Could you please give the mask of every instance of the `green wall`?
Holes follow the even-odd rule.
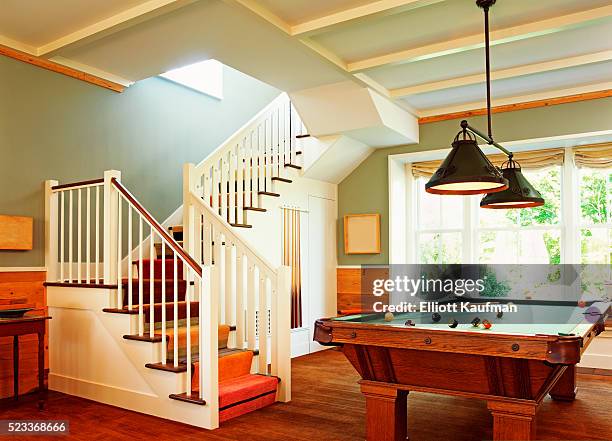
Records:
[[[0,214],[34,216],[34,250],[28,252],[0,251],[0,267],[44,266],[44,216],[43,181],[52,178],[64,183],[101,177],[104,170],[115,169],[122,171],[122,180],[156,218],[162,221],[182,203],[182,165],[187,162],[197,163],[278,95],[278,90],[230,68],[224,70],[224,99],[220,101],[159,78],[152,78],[139,82],[120,94],[4,57],[0,56]]]
[[[451,120],[420,126],[420,144],[381,149],[376,151],[364,161],[338,185],[338,265],[373,264],[387,264],[389,247],[388,200],[388,155],[393,154],[449,148],[453,138],[459,130],[459,120]],[[601,99],[505,113],[494,114],[493,127],[496,140],[502,142],[584,133],[612,129],[612,98]],[[381,237],[382,253],[377,255],[344,255],[343,230],[343,215],[358,213],[381,213]],[[475,127],[486,130],[486,117],[472,117],[469,122]]]

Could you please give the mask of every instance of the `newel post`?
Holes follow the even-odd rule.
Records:
[[[275,302],[276,310],[277,335],[276,342],[277,347],[275,348],[278,358],[276,375],[280,378],[277,400],[281,402],[289,402],[291,399],[291,300],[292,296],[291,289],[291,268],[288,266],[280,266],[277,271],[277,294],[273,300]]]
[[[104,189],[103,222],[103,274],[104,284],[113,284],[117,282],[117,264],[116,266],[117,259],[121,258],[121,254],[117,249],[117,234],[119,221],[118,216],[118,205],[119,197],[111,182],[113,178],[121,181],[121,172],[116,170],[109,170],[104,172]]]
[[[191,199],[192,198],[191,193],[196,190],[196,178],[195,165],[191,163],[186,163],[183,167],[183,246],[189,255],[194,256],[195,254],[195,231],[194,227],[195,209]]]
[[[59,201],[58,194],[52,190],[52,187],[58,185],[58,181],[54,180],[48,180],[44,182],[45,200],[45,264],[47,271],[46,281],[58,281],[58,267],[59,263],[58,254],[58,223]]]

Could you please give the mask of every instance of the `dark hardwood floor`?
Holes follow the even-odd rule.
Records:
[[[39,413],[36,408],[35,397],[27,397],[14,407],[0,407],[0,419],[69,419],[71,427],[70,439],[89,441],[100,440],[212,440],[319,441],[364,440],[364,403],[356,383],[358,376],[340,352],[331,350],[295,359],[293,371],[293,401],[288,404],[276,404],[263,410],[249,414],[226,423],[217,431],[208,431],[62,394],[50,392],[47,410]],[[572,403],[553,402],[549,399],[541,406],[537,422],[537,440],[612,440],[612,376],[607,377],[581,374],[578,379],[579,393],[576,401]],[[417,393],[409,395],[409,433],[411,441],[471,441],[491,438],[491,418],[483,401]],[[22,437],[10,437],[16,440],[28,438]],[[67,437],[52,437],[55,441]],[[43,437],[31,437],[33,441]]]

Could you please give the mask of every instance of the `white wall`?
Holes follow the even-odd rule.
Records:
[[[312,349],[312,326],[315,319],[335,314],[336,305],[336,283],[335,279],[336,257],[337,193],[337,185],[322,181],[304,178],[296,171],[291,177],[292,183],[274,182],[274,191],[281,194],[279,198],[261,196],[263,205],[268,211],[264,213],[252,212],[248,213],[248,223],[253,225],[253,229],[237,229],[239,234],[252,245],[269,261],[278,267],[281,263],[283,220],[281,207],[301,209],[302,292],[303,328],[292,331],[292,357],[309,353]],[[309,225],[319,225],[321,215],[326,219],[325,234],[318,230],[315,237],[310,240]],[[317,216],[317,221],[313,224],[308,220],[314,203],[316,210],[311,213]],[[321,204],[324,204],[325,212],[321,212]],[[325,242],[320,241],[325,236]],[[318,317],[320,312],[326,312]],[[323,263],[316,265],[312,262]]]

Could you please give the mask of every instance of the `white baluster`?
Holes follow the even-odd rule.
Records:
[[[192,279],[190,267],[185,275],[186,285],[185,301],[186,309],[187,336],[186,334],[186,361],[187,369],[186,382],[187,396],[191,396],[192,384],[192,368],[191,345],[191,318],[190,303],[191,305],[190,293],[191,287],[190,282]],[[178,344],[178,338],[175,334],[175,348]]]
[[[244,266],[245,260],[243,259],[242,252],[238,246],[236,248],[236,313],[235,311],[236,319],[236,347],[239,349],[243,349],[245,340],[244,327],[244,291],[243,293],[245,282],[245,271]]]
[[[96,283],[99,283],[100,279],[99,269],[100,265],[100,186],[96,186],[96,200],[95,223],[95,275]],[[119,204],[121,203],[121,198],[118,196]],[[119,224],[121,221],[121,217],[119,214]],[[117,253],[121,253],[121,249],[119,248]],[[119,283],[121,280],[119,276]]]
[[[149,246],[149,309],[150,318],[149,325],[149,335],[152,340],[154,337],[154,326],[155,322],[154,315],[155,293],[154,288],[154,275],[155,251],[154,245],[155,233],[153,227],[151,226]]]
[[[65,281],[64,275],[65,257],[65,196],[65,192],[61,190],[60,197],[60,258],[60,281],[63,282]]]
[[[247,281],[247,348],[253,351],[256,347],[256,327],[255,304],[255,272],[253,266],[249,258],[248,264]]]
[[[212,207],[215,213],[219,214],[219,199],[220,195],[219,192],[220,186],[219,177],[219,173],[217,169],[217,164],[214,164],[212,171]]]
[[[118,195],[117,200],[117,220],[118,218],[117,227],[117,283],[117,308],[119,309],[123,308],[123,290],[122,267],[122,258],[123,254],[122,243],[122,223],[123,225],[122,213],[123,197]],[[97,261],[96,270],[96,278],[98,282],[98,269],[99,265]],[[96,255],[96,260],[100,259],[98,252]]]
[[[229,204],[228,211],[229,209],[228,220],[229,223],[238,223],[236,205],[237,207],[237,184],[236,175],[237,171],[236,164],[237,158],[234,152],[230,150],[229,155],[229,162],[228,166],[229,176],[228,182],[229,188]]]
[[[80,188],[75,191],[77,191],[77,282],[82,284],[82,193]]]
[[[91,251],[90,241],[91,243],[91,198],[90,187],[87,187],[86,192],[86,197],[87,201],[86,206],[86,283],[91,283],[91,271],[90,267],[91,261],[90,255]]]
[[[68,276],[69,282],[73,283],[73,191],[69,189],[69,215],[68,220],[69,238],[68,242],[69,250],[68,249],[69,259]]]
[[[262,270],[260,268],[259,281],[259,306],[258,311],[259,325],[258,329],[259,347],[258,372],[265,375],[268,374],[268,329],[269,325],[268,320],[268,296],[265,276]]]
[[[128,307],[131,311],[133,304],[132,302],[133,298],[133,279],[132,252],[132,207],[128,203],[127,208],[128,217],[127,228],[127,279],[128,301]]]
[[[174,367],[178,367],[178,323],[179,319],[178,312],[178,277],[177,256],[176,252],[173,250],[173,314],[173,328],[174,332],[173,349],[173,361]]]
[[[235,325],[235,321],[233,319],[233,278],[232,245],[228,242],[226,237],[225,256],[225,261],[224,265],[225,269],[225,297],[225,323],[231,326]],[[235,344],[230,346],[228,341],[228,347],[236,347]]]
[[[138,335],[143,337],[144,333],[144,311],[143,274],[143,229],[143,219],[141,215],[139,215],[139,225],[138,248],[138,271],[137,275],[138,279],[138,297],[139,301],[138,308],[139,313],[138,318]]]
[[[161,313],[162,351],[162,363],[166,365],[167,359],[167,350],[166,327],[166,266],[165,245],[165,241],[162,237],[161,246]]]

